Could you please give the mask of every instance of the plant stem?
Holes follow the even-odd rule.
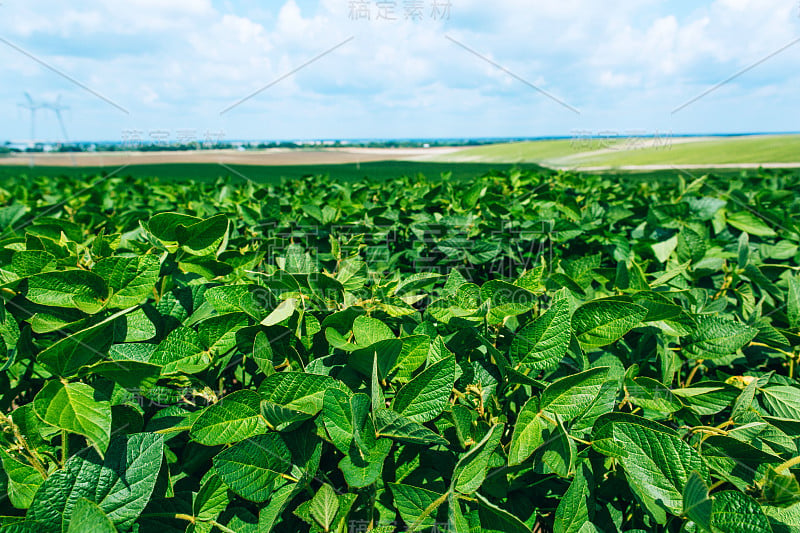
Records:
[[[300,480],[289,475],[285,474],[279,474],[280,476],[281,477],[289,481],[296,482],[294,483],[299,483]]]
[[[577,442],[591,447],[592,443],[579,438],[573,436],[568,434],[568,437]]]
[[[61,432],[61,445],[62,443],[61,465],[62,469],[64,467],[69,455],[68,444],[68,435],[66,430],[62,429]]]
[[[374,514],[377,491],[377,487],[374,483],[371,487],[372,489],[370,497],[370,507],[369,511],[370,515],[370,519],[369,523],[368,530],[372,530],[374,527],[374,518],[375,518]]]
[[[798,456],[785,462],[780,465],[776,469],[776,473],[780,474],[784,471],[788,471],[792,468],[796,466],[800,465],[800,456]]]
[[[217,528],[224,533],[237,533],[237,532],[221,524],[214,520],[209,520],[208,523]]]
[[[215,520],[211,519],[206,521],[201,519],[200,523],[206,523],[212,526],[217,528],[224,533],[237,533],[237,532],[219,523]],[[173,518],[190,522],[192,524],[197,524],[198,522],[197,518],[191,515],[185,514],[175,514]]]
[[[191,429],[191,426],[178,426],[176,427],[166,428],[154,431],[154,433],[161,434],[165,434],[175,432],[187,431]]]
[[[721,486],[727,482],[727,481],[723,479],[718,481],[709,487],[708,491],[710,492]]]
[[[729,433],[719,428],[708,426],[697,426],[689,429],[693,433],[699,432],[715,434],[716,435],[727,436]]]
[[[543,411],[539,411],[538,416],[539,416],[547,422],[553,425],[558,425],[558,423],[554,420],[545,415]]]
[[[424,510],[413,524],[409,527],[408,531],[415,531],[428,516],[447,500],[450,494],[450,491],[448,491],[433,502]]]
[[[698,359],[695,366],[692,370],[684,383],[683,387],[685,388],[690,386],[698,371],[702,365],[703,361],[702,359]]]
[[[752,342],[748,345],[750,346],[754,346],[767,348],[778,352],[788,357],[793,360],[794,356],[794,354],[785,351],[778,348],[773,347],[766,344],[756,342]]]
[[[723,284],[719,290],[712,298],[712,300],[716,300],[723,296],[726,292],[730,289],[733,282],[733,276],[730,274],[726,274]]]

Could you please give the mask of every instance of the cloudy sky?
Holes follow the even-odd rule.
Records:
[[[38,102],[64,102],[63,120],[71,140],[119,140],[138,137],[176,141],[209,138],[244,139],[521,137],[576,134],[798,131],[800,115],[800,7],[799,0],[401,0],[394,1],[306,0],[128,0],[124,1],[1,0],[0,11],[0,140],[30,138],[30,113],[19,106],[26,90]],[[43,108],[36,116],[36,138],[57,141],[62,135],[53,112]]]

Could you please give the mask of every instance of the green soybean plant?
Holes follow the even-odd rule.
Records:
[[[464,181],[420,176],[332,183],[323,175],[271,184],[222,178],[212,183],[100,176],[33,178],[0,183],[0,532],[297,532],[406,531],[587,533],[652,531],[786,533],[800,530],[800,383],[797,378],[800,349],[800,178],[787,172],[761,171],[733,177],[664,175],[657,179],[518,169]]]

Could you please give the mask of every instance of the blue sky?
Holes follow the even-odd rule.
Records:
[[[800,0],[558,0],[423,0],[384,2],[369,1],[317,0],[149,0],[64,2],[60,0],[2,0],[0,14],[0,139],[29,139],[29,112],[19,107],[27,90],[37,101],[52,102],[61,95],[67,133],[72,140],[149,140],[368,138],[503,137],[726,132],[799,131],[800,43],[788,46],[800,37]],[[57,141],[62,135],[53,112],[41,109],[36,118],[36,138]],[[745,72],[676,112],[677,108],[748,68]]]

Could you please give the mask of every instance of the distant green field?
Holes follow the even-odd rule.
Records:
[[[665,138],[655,141],[644,139],[587,139],[525,142],[493,145],[467,149],[437,158],[438,161],[447,160],[454,162],[534,163],[560,168],[615,167],[634,165],[662,165],[666,166],[783,163],[800,163],[800,135],[775,135],[769,136],[730,137],[709,139]]]
[[[462,163],[475,162],[547,162],[574,155],[591,148],[580,148],[581,143],[570,140],[543,140],[541,141],[530,141],[489,145],[469,148],[446,155],[438,156],[436,160]]]
[[[0,166],[0,184],[42,176],[84,177],[94,175],[103,176],[111,174],[121,177],[148,178],[164,181],[190,181],[209,182],[221,177],[231,177],[235,180],[248,180],[259,183],[278,183],[284,179],[291,180],[313,175],[328,175],[332,181],[354,181],[367,178],[380,181],[421,174],[434,180],[447,175],[455,181],[470,181],[494,171],[505,171],[515,168],[534,170],[542,170],[542,166],[532,163],[490,163],[384,161],[359,164],[272,166],[200,164],[176,163],[148,165],[131,165],[119,170],[113,167],[43,167]],[[657,181],[663,184],[675,182],[681,176],[690,181],[704,175],[712,174],[718,177],[733,177],[759,173],[800,175],[800,168],[765,170],[731,168],[680,170],[667,168],[661,169],[618,171],[597,171],[589,173],[611,176],[628,181]]]
[[[534,164],[490,163],[470,163],[458,164],[438,162],[384,161],[358,164],[270,166],[199,164],[186,164],[182,163],[147,165],[131,165],[119,170],[113,167],[40,167],[0,166],[0,180],[15,179],[40,176],[79,176],[95,174],[100,175],[112,173],[120,176],[149,177],[167,180],[183,180],[212,181],[220,177],[230,176],[262,183],[275,183],[283,179],[295,179],[311,175],[328,175],[332,180],[349,181],[367,178],[382,180],[408,175],[422,174],[435,179],[444,173],[451,172],[454,179],[468,179],[483,175],[493,170],[503,171],[515,167],[531,169],[540,168]]]

